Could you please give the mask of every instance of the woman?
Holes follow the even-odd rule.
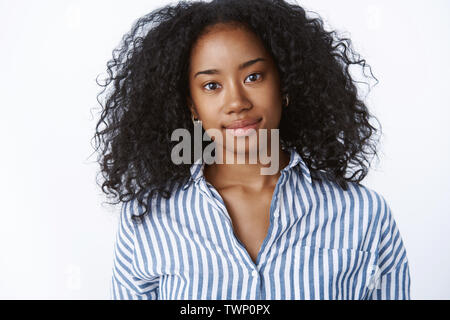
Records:
[[[366,63],[352,50],[350,41],[324,30],[321,19],[308,17],[300,6],[280,0],[216,0],[211,2],[183,2],[156,10],[138,20],[108,63],[108,77],[104,84],[106,96],[96,135],[103,148],[99,160],[104,179],[102,190],[115,195],[122,206],[115,248],[111,294],[114,299],[409,299],[410,283],[409,267],[405,248],[389,207],[382,195],[360,184],[368,172],[369,157],[376,154],[375,128],[368,122],[373,118],[358,93],[349,71],[351,65],[366,67]],[[174,161],[176,144],[172,134],[179,129],[188,130],[192,144],[187,156],[195,163]],[[197,153],[199,144],[195,131],[199,129],[213,140],[215,160],[224,158],[225,162],[205,161],[203,152]],[[271,165],[260,159],[250,163],[250,155],[265,153],[273,160]],[[201,139],[199,151],[205,151],[210,143]],[[276,170],[270,174],[261,173],[270,166]],[[243,149],[235,148],[235,144],[243,143]],[[236,161],[239,156],[245,159],[243,164]]]

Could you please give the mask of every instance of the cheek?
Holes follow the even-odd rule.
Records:
[[[204,129],[214,128],[217,129],[221,129],[219,118],[219,113],[211,108],[204,108],[200,110],[199,111],[200,117],[202,121]]]
[[[281,119],[282,109],[280,103],[276,101],[274,101],[264,109],[264,115],[266,123],[266,126],[270,128],[276,128],[278,125]]]

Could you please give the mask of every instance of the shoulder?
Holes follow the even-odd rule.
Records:
[[[176,185],[169,191],[171,192],[164,195],[159,192],[155,193],[151,196],[149,191],[146,192],[140,197],[141,201],[135,198],[134,199],[122,204],[122,220],[136,229],[141,229],[142,227],[149,228],[153,225],[155,221],[161,221],[172,211],[177,212],[188,201],[192,199],[195,188],[189,184],[187,188],[183,188],[184,185],[180,185]]]
[[[142,197],[144,202],[148,207],[148,212],[145,212],[145,206],[136,198],[126,201],[122,201],[120,209],[119,226],[127,231],[131,234],[134,234],[139,225],[142,225],[143,222],[148,223],[146,218],[152,215],[156,210],[155,206],[157,203],[155,196],[152,200],[147,199],[147,193]]]
[[[135,224],[138,216],[142,214],[143,210],[136,199],[132,199],[128,201],[124,201],[121,203],[119,219],[119,228],[125,232],[128,236],[132,237],[135,232]]]
[[[382,193],[367,186],[361,183],[350,182],[346,182],[346,188],[344,188],[335,181],[329,179],[325,174],[320,173],[315,175],[315,178],[312,183],[313,188],[320,192],[328,199],[332,202],[347,208],[354,208],[353,212],[359,212],[362,214],[371,218],[380,219],[384,219],[391,214],[389,205]]]

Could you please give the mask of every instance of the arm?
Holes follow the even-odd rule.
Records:
[[[153,279],[150,281],[142,276],[138,275],[133,264],[135,257],[135,232],[133,223],[131,219],[131,211],[134,201],[127,203],[123,203],[120,215],[119,222],[114,249],[114,255],[110,294],[112,300],[143,300],[158,299],[158,279]]]
[[[381,213],[380,219],[381,219],[380,237],[378,247],[378,262],[374,269],[374,273],[370,287],[371,291],[367,299],[372,300],[410,300],[410,278],[409,265],[405,248],[399,230],[391,212],[390,208],[383,197],[380,197]]]

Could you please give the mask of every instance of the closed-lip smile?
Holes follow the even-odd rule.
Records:
[[[256,118],[258,119],[253,118],[253,119],[248,118],[246,119],[236,120],[229,125],[225,126],[225,128],[230,129],[238,129],[243,128],[256,124],[262,120],[262,118]]]

